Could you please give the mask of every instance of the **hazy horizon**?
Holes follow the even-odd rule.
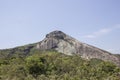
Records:
[[[36,1],[30,0],[19,0],[21,1],[15,0],[1,0],[0,3],[0,49],[11,48],[18,46],[21,46],[26,44],[33,43],[40,41],[44,38],[46,34],[55,30],[59,30],[77,39],[82,42],[89,44],[108,51],[114,53],[120,53],[120,45],[119,40],[120,42],[120,35],[119,37],[120,31],[120,5],[120,1],[118,0],[67,0],[58,0],[60,1],[52,0],[34,0]]]

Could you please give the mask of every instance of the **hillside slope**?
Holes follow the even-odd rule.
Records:
[[[56,52],[57,51],[37,51],[35,52],[31,56],[23,57],[13,57],[5,59],[0,59],[0,80],[120,80],[120,68],[113,64],[112,63],[103,61],[99,59],[95,59],[95,58],[90,60],[86,60],[80,57],[81,56],[73,55],[71,56]]]
[[[10,49],[0,50],[0,58],[4,58],[7,57],[5,58],[20,56],[22,57],[32,55],[36,50],[39,51],[46,50],[44,51],[49,50],[55,50],[61,53],[63,53],[67,55],[71,55],[75,54],[76,56],[76,54],[82,57],[82,58],[89,59],[95,58],[100,59],[105,61],[109,61],[114,63],[119,66],[120,66],[120,57],[119,57],[116,55],[114,55],[106,51],[95,47],[79,41],[66,34],[61,31],[53,31],[46,35],[45,39],[44,39],[41,41],[36,43],[23,46]]]

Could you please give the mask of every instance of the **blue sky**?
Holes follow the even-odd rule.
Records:
[[[60,30],[68,34],[82,42],[84,42],[93,45],[102,49],[107,50],[114,53],[120,53],[120,4],[120,0],[0,0],[0,49],[9,48],[11,48],[17,46],[23,45],[40,41],[44,38],[46,34],[52,31],[56,30]]]

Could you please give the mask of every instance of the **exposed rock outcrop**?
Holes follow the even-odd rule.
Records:
[[[105,61],[110,61],[118,65],[119,67],[120,65],[120,60],[117,58],[119,57],[117,57],[112,54],[108,52],[92,46],[84,43],[80,42],[77,40],[71,37],[60,31],[54,31],[50,33],[45,36],[47,37],[36,45],[36,48],[42,50],[48,50],[52,49],[57,50],[57,51],[68,55],[77,54],[86,59],[96,58],[101,59]]]

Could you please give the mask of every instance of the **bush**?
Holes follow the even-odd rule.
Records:
[[[120,72],[120,68],[113,64],[114,63],[107,62],[97,59],[86,60],[76,55],[70,56],[59,53],[55,51],[38,51],[36,52],[30,56],[24,57],[17,57],[6,59],[1,59],[0,62],[0,80],[120,80],[120,76],[119,78]]]

